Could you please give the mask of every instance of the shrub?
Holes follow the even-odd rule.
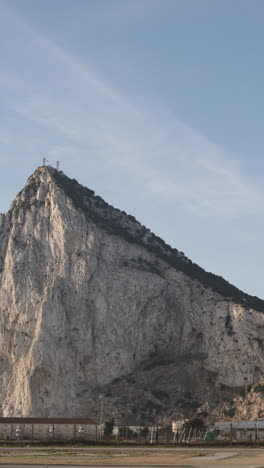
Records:
[[[143,427],[145,428],[141,429],[140,434],[141,437],[146,438],[148,436],[149,432],[149,431],[148,427]]]
[[[234,417],[235,413],[236,413],[236,409],[235,408],[231,408],[229,409],[224,411],[224,415],[228,417]]]
[[[160,400],[166,399],[168,398],[168,394],[165,392],[161,390],[152,390],[152,392],[153,396]]]
[[[183,429],[188,433],[191,429],[194,430],[194,429],[198,430],[202,432],[206,430],[206,425],[204,422],[201,418],[195,418],[193,419],[188,421],[184,424]]]
[[[253,391],[256,393],[264,393],[264,386],[263,384],[259,384],[253,387]]]
[[[110,437],[113,433],[113,429],[115,425],[115,422],[113,418],[110,418],[106,420],[104,424],[104,436],[106,437]]]

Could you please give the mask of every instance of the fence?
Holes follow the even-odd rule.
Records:
[[[217,423],[213,426],[211,426],[205,431],[201,431],[196,428],[191,428],[187,430],[183,428],[172,432],[171,427],[154,426],[150,427],[139,426],[132,429],[129,427],[116,428],[115,435],[107,438],[103,436],[101,437],[97,425],[65,424],[22,424],[0,423],[0,441],[15,441],[20,442],[27,441],[36,442],[34,441],[59,442],[93,442],[100,441],[110,443],[160,444],[169,445],[203,444],[250,443],[258,443],[264,441],[264,421],[257,421],[255,422]]]

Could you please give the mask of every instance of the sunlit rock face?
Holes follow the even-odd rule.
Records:
[[[1,412],[3,416],[96,416],[99,408],[98,395],[103,393],[105,414],[141,423],[160,420],[179,415],[191,415],[196,412],[205,413],[242,387],[260,379],[264,370],[264,307],[262,301],[247,296],[219,278],[209,275],[190,262],[183,253],[169,247],[132,217],[110,206],[92,192],[50,167],[40,167],[29,179],[25,187],[17,196],[9,212],[0,216],[0,370]]]

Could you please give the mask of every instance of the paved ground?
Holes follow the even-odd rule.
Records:
[[[88,466],[92,468],[104,467],[115,468],[159,467],[194,468],[264,468],[264,449],[243,449],[195,448],[172,448],[112,447],[90,448],[82,447],[5,447],[0,447],[0,468],[11,467],[18,468],[27,466],[31,468],[42,467],[62,468],[62,466],[67,466],[73,468]]]

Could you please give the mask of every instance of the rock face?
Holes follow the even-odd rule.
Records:
[[[104,394],[105,414],[139,423],[155,421],[182,414],[187,415],[197,412],[204,414],[247,384],[260,380],[264,372],[264,307],[263,301],[244,294],[220,278],[210,274],[190,262],[183,253],[169,247],[132,217],[110,206],[92,192],[51,167],[39,167],[29,179],[25,187],[17,196],[9,212],[0,216],[0,369],[1,415],[6,416],[96,416],[99,410],[98,395]]]

